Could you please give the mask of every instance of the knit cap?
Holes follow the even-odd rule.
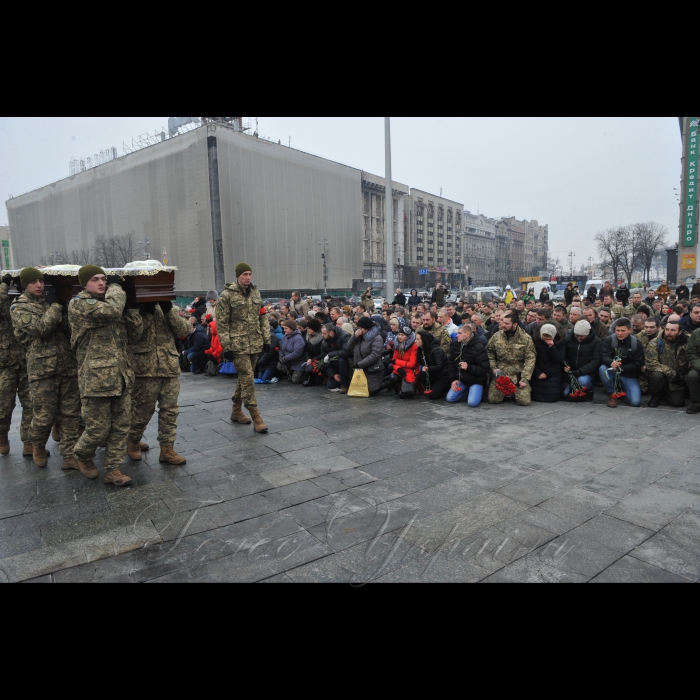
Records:
[[[81,267],[78,273],[78,277],[81,285],[84,288],[89,281],[96,275],[103,274],[101,275],[106,275],[105,271],[102,268],[95,265],[86,265],[88,266]]]
[[[32,267],[28,267],[21,270],[20,277],[20,281],[22,288],[26,288],[27,285],[38,280],[44,281],[44,276],[42,272],[35,268]]]
[[[280,324],[283,326],[289,328],[293,331],[296,331],[298,328],[297,323],[293,320],[285,320]]]
[[[218,302],[219,296],[217,292],[215,291],[209,291],[206,296],[206,300],[209,301]]]
[[[591,326],[588,321],[582,320],[575,325],[574,330],[574,334],[578,336],[588,336],[591,330]]]
[[[358,327],[363,329],[369,331],[374,327],[374,323],[371,319],[366,317],[362,317],[357,323]]]
[[[246,272],[251,272],[253,271],[251,267],[246,263],[239,263],[236,268],[236,277],[237,279],[243,274]]]
[[[553,339],[557,337],[557,332],[556,327],[550,324],[546,324],[542,326],[540,333],[541,336],[547,336]]]

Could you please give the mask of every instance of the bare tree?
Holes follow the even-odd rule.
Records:
[[[620,229],[620,237],[621,243],[619,260],[621,269],[625,274],[627,278],[628,287],[631,288],[634,273],[640,269],[640,261],[639,238],[636,226],[632,225]]]
[[[134,261],[136,253],[136,244],[134,235],[131,233],[115,236],[101,236],[97,238],[93,251],[96,262],[100,265],[107,268],[122,268],[128,263]]]
[[[665,226],[652,222],[647,223],[636,224],[632,227],[633,233],[636,239],[636,245],[638,252],[638,266],[644,273],[647,286],[651,286],[651,271],[658,259],[659,253],[663,253],[667,242],[668,231]]]
[[[603,268],[608,268],[612,270],[616,286],[619,279],[619,273],[622,268],[622,261],[624,247],[625,249],[627,232],[625,227],[619,226],[598,233],[595,238],[601,259],[600,263]]]
[[[134,236],[132,233],[114,236],[114,246],[117,256],[118,263],[115,267],[123,267],[127,264],[135,260],[135,254],[136,244]]]

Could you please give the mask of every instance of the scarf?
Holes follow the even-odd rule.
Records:
[[[364,334],[364,339],[371,342],[371,341],[375,339],[380,332],[380,330],[379,326],[375,325],[370,331]]]
[[[414,332],[412,332],[408,339],[403,343],[398,343],[396,347],[397,351],[398,351],[400,356],[403,356],[406,351],[407,351],[414,345],[416,337]]]

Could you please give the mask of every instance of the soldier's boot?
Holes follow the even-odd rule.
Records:
[[[234,403],[230,421],[233,423],[237,423],[243,425],[249,425],[253,422],[244,414],[242,410],[242,404],[238,404]]]
[[[8,455],[10,452],[10,446],[8,436],[8,434],[2,434],[0,437],[0,455]]]
[[[618,408],[618,403],[617,399],[614,399],[611,397],[608,402],[608,407],[613,408]]]
[[[134,461],[142,461],[143,457],[141,449],[139,443],[134,443],[130,441],[127,441],[127,453],[129,458]]]
[[[141,452],[146,452],[150,451],[150,445],[144,442],[140,442],[139,445]]]
[[[648,404],[648,407],[654,409],[659,408],[661,403],[661,397],[658,395],[652,394],[651,398]]]
[[[126,487],[132,483],[132,479],[125,475],[123,475],[119,469],[114,469],[110,470],[107,470],[104,480],[104,484],[112,484],[118,487]]]
[[[265,424],[257,408],[248,408],[249,412],[253,420],[254,428],[257,433],[262,434],[268,432],[268,428]]]
[[[92,480],[96,479],[98,476],[98,470],[94,464],[93,460],[78,460],[78,469],[85,478]]]
[[[42,468],[46,468],[48,464],[48,460],[49,454],[47,450],[43,447],[34,446],[33,451],[33,460],[36,466]]]
[[[60,443],[61,439],[60,431],[58,425],[54,425],[52,428],[52,438],[55,442]]]
[[[33,444],[29,443],[24,443],[22,456],[25,457],[29,456],[33,456]]]
[[[62,463],[61,469],[64,471],[75,470],[79,470],[79,466],[77,460],[73,457],[64,457]]]
[[[696,415],[700,414],[700,405],[693,405],[685,412],[689,415]]]
[[[186,459],[175,452],[172,446],[161,446],[159,461],[161,463],[167,463],[176,466],[186,464]]]

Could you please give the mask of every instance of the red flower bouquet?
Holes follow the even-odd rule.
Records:
[[[515,395],[517,391],[517,387],[513,383],[509,377],[503,375],[496,378],[496,385],[499,391],[503,393],[505,397],[509,397]]]
[[[587,394],[587,389],[580,383],[576,377],[572,374],[570,375],[571,381],[571,392],[569,396],[572,398],[585,398]]]

